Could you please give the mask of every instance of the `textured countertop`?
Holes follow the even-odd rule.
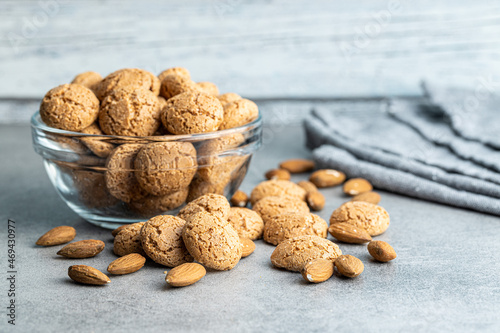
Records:
[[[16,220],[16,332],[54,332],[63,331],[111,332],[134,331],[250,331],[304,332],[383,331],[500,331],[500,243],[498,239],[500,218],[382,192],[381,204],[391,215],[391,225],[387,232],[376,239],[388,241],[398,253],[398,259],[386,264],[372,262],[364,246],[339,244],[343,252],[359,257],[365,264],[365,272],[357,279],[345,279],[335,276],[325,283],[314,285],[305,283],[299,274],[273,268],[269,259],[274,247],[258,240],[255,253],[243,260],[230,272],[210,272],[198,284],[185,288],[169,288],[164,281],[164,267],[149,263],[137,273],[112,278],[112,283],[103,287],[82,286],[72,282],[67,276],[67,267],[77,263],[84,263],[104,271],[109,263],[116,258],[112,252],[112,238],[110,232],[85,222],[69,209],[57,195],[44,171],[41,158],[32,151],[29,126],[0,126],[0,196],[2,276],[0,286],[2,293],[0,332],[15,330],[7,323],[7,248],[7,219]],[[284,159],[310,156],[304,147],[302,127],[293,125],[268,129],[264,147],[255,157],[242,189],[248,192],[263,179],[263,173]],[[38,237],[51,228],[63,224],[75,226],[78,239],[94,238],[106,241],[106,249],[95,258],[76,260],[58,258],[55,254],[60,246],[45,248],[34,246]],[[333,210],[346,200],[339,188],[322,190],[327,199],[327,206],[318,214],[327,219]],[[299,175],[292,180],[306,178]]]

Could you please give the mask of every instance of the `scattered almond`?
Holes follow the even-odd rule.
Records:
[[[266,179],[271,180],[275,179],[286,180],[290,180],[291,177],[290,172],[284,169],[272,169],[272,170],[267,171],[265,175]]]
[[[201,265],[196,263],[185,263],[170,270],[167,274],[165,279],[168,284],[174,287],[182,287],[186,286],[191,285],[198,281],[205,276],[206,272],[205,268]]]
[[[323,209],[325,205],[325,197],[319,192],[308,192],[306,196],[306,201],[311,210],[315,211],[319,211]]]
[[[312,182],[303,180],[304,181],[299,181],[297,184],[305,190],[306,190],[307,193],[313,192],[317,192],[318,190],[317,188]]]
[[[344,275],[344,276],[352,278],[358,276],[363,272],[364,268],[362,261],[355,257],[350,255],[341,255],[335,260],[334,264],[340,274]]]
[[[313,170],[315,166],[315,164],[313,161],[305,159],[291,159],[283,162],[278,166],[282,169],[284,169],[293,174],[299,173],[303,173],[308,172]]]
[[[141,255],[137,253],[133,253],[126,255],[115,260],[108,265],[107,271],[112,274],[118,275],[122,275],[132,273],[137,271],[145,265],[146,259]]]
[[[387,243],[383,241],[371,241],[368,245],[367,247],[369,252],[372,257],[378,261],[383,262],[387,262],[392,260],[396,258],[397,256],[395,250]]]
[[[111,282],[108,276],[96,269],[92,267],[84,265],[74,265],[69,267],[68,272],[68,276],[73,280],[80,283],[94,285],[103,285]]]
[[[366,180],[362,178],[354,178],[349,180],[344,184],[343,189],[344,193],[348,195],[355,196],[359,194],[371,191],[373,188],[371,184]]]
[[[59,226],[50,230],[43,235],[37,240],[36,245],[43,246],[51,246],[63,244],[68,242],[74,239],[76,235],[76,231],[73,227],[67,226]]]
[[[99,253],[104,249],[105,245],[103,241],[99,240],[89,239],[91,240],[84,240],[71,243],[65,246],[57,252],[57,254],[68,258],[86,258],[93,257]]]
[[[230,200],[231,204],[236,207],[243,207],[247,206],[247,205],[249,198],[247,194],[240,190],[237,190],[234,194]]]
[[[240,241],[242,245],[242,258],[245,257],[246,257],[253,253],[256,247],[255,243],[251,240],[247,238],[240,238]]]
[[[368,242],[372,240],[372,238],[366,230],[362,228],[346,222],[341,223],[337,223],[331,224],[328,230],[331,235],[340,241],[347,243],[360,244]]]
[[[374,204],[378,204],[380,202],[381,198],[381,197],[378,193],[371,191],[367,192],[361,193],[352,198],[351,201],[361,201],[370,203]]]
[[[318,283],[323,282],[329,279],[333,275],[334,267],[332,261],[325,259],[319,258],[311,261],[307,263],[304,267],[302,271],[302,275],[305,280],[312,283]]]
[[[336,186],[341,184],[345,181],[346,177],[344,173],[336,170],[330,169],[324,169],[313,172],[309,179],[316,187],[320,188],[331,187]]]
[[[116,237],[117,234],[126,228],[130,226],[130,224],[126,224],[126,225],[121,226],[117,228],[112,231],[112,236],[115,237]]]

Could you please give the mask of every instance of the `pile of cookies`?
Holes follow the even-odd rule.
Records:
[[[70,84],[64,84],[50,90],[43,99],[40,108],[40,116],[44,123],[55,128],[85,134],[80,136],[76,133],[63,135],[57,138],[62,146],[78,154],[79,159],[73,163],[65,162],[55,162],[63,171],[71,176],[81,202],[85,207],[93,209],[113,208],[124,209],[128,216],[149,217],[172,210],[207,193],[226,194],[229,182],[242,178],[250,155],[236,154],[237,148],[245,144],[246,139],[243,132],[230,133],[204,140],[178,140],[172,135],[184,135],[206,133],[243,126],[258,118],[259,110],[255,103],[234,93],[219,94],[217,86],[210,82],[194,82],[186,68],[175,67],[165,70],[157,76],[143,69],[121,69],[103,78],[96,72],[87,72],[77,75]]]

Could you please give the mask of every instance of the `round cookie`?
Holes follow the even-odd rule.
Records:
[[[225,179],[221,179],[216,183],[207,182],[201,178],[196,174],[189,187],[189,193],[186,201],[190,202],[204,195],[209,194],[215,194],[224,195],[225,189],[231,180],[226,178]]]
[[[312,260],[320,258],[327,259],[333,263],[336,258],[342,254],[340,248],[334,243],[324,238],[316,236],[307,235],[305,236],[300,236],[282,241],[275,249],[271,256],[271,261],[274,266],[292,271],[301,271],[306,263]]]
[[[64,84],[50,90],[44,97],[40,106],[40,114],[41,118],[48,126],[64,130],[73,131],[79,131],[91,125],[97,119],[99,112],[99,101],[91,90],[79,84]]]
[[[114,245],[113,250],[115,254],[119,256],[123,256],[127,255],[131,253],[138,253],[144,256],[146,255],[142,247],[140,232],[141,234],[141,229],[146,222],[140,222],[138,223],[131,224],[125,227],[115,236],[114,241]]]
[[[228,221],[238,233],[239,237],[243,238],[247,238],[253,240],[261,239],[264,228],[264,223],[262,219],[258,213],[254,211],[247,208],[235,207],[231,207],[228,219]]]
[[[182,233],[182,237],[186,247],[195,260],[207,267],[217,270],[231,270],[239,261],[242,254],[242,246],[238,234],[231,224],[215,215],[204,212],[200,212],[191,216]]]
[[[168,75],[173,75],[171,74],[182,76],[189,79],[191,78],[190,73],[186,68],[180,67],[172,67],[174,68],[170,68],[163,71],[158,75],[160,82]]]
[[[165,195],[188,187],[196,172],[197,167],[196,156],[196,151],[193,145],[188,142],[157,142],[144,145],[137,155],[134,163],[136,171],[136,177],[141,187],[149,193],[155,195]]]
[[[210,95],[218,96],[219,94],[219,90],[217,86],[214,83],[210,82],[198,82],[196,85],[200,91]]]
[[[114,90],[122,88],[128,88],[133,90],[138,89],[142,89],[150,91],[156,96],[159,94],[160,86],[160,80],[151,73],[145,70],[133,68],[128,69],[121,69],[110,74],[106,77],[95,87],[96,95],[101,101]]]
[[[156,215],[167,212],[176,208],[180,207],[186,200],[188,193],[188,188],[184,188],[180,190],[166,195],[160,196],[149,195],[143,198],[136,201],[131,201],[128,206],[133,210],[144,216],[149,216]]]
[[[185,92],[169,99],[165,108],[162,110],[161,117],[162,122],[169,132],[175,134],[190,134],[212,132],[217,130],[222,122],[224,114],[222,106],[219,100],[213,96],[198,92]]]
[[[324,238],[326,238],[328,226],[325,220],[317,215],[309,213],[287,213],[275,216],[268,220],[265,226],[263,234],[264,241],[271,244],[276,245],[287,239],[293,238],[298,236],[307,235],[312,235]]]
[[[83,137],[79,140],[83,143],[98,157],[105,158],[109,156],[116,146],[108,142],[104,141],[102,137],[101,138],[89,137]],[[96,121],[88,127],[82,130],[81,133],[87,134],[98,135],[104,135]]]
[[[192,216],[200,212],[205,212],[215,216],[222,220],[226,221],[229,215],[230,209],[230,205],[228,201],[224,196],[216,194],[206,194],[188,203],[185,207],[181,209],[177,216],[187,221],[190,221]]]
[[[239,95],[235,93],[226,93],[218,96],[217,97],[223,106],[226,104],[242,99],[243,98]]]
[[[133,136],[152,136],[160,126],[160,113],[159,102],[157,96],[148,90],[127,87],[111,91],[102,102],[101,109],[99,113],[99,122],[101,130],[108,135]]]
[[[164,77],[161,82],[161,86],[160,93],[161,96],[168,100],[173,97],[182,93],[193,91],[199,91],[197,84],[188,77],[182,75],[170,74]]]
[[[159,215],[147,221],[142,228],[140,234],[142,246],[146,254],[154,261],[159,264],[169,267],[175,267],[184,263],[193,261],[193,257],[188,252],[184,244],[182,237],[182,231],[186,224],[185,221],[177,217],[169,215]]]
[[[87,71],[77,75],[72,81],[71,83],[74,84],[78,84],[83,86],[91,90],[95,90],[95,87],[102,81],[102,77],[99,73],[91,71]]]
[[[260,200],[253,206],[253,210],[257,212],[262,218],[265,224],[270,221],[272,217],[286,213],[290,212],[291,213],[309,213],[310,211],[308,206],[304,201],[288,197],[282,197],[270,196],[264,198]]]
[[[257,105],[253,102],[247,99],[240,99],[224,105],[224,120],[219,128],[220,130],[238,127],[246,124],[258,118],[259,111]]]
[[[260,183],[252,190],[250,200],[252,205],[264,198],[268,196],[284,196],[297,199],[304,201],[306,198],[306,192],[303,188],[296,184],[290,181],[284,180],[269,180]]]
[[[390,224],[390,220],[388,212],[380,206],[366,202],[358,201],[354,201],[350,202],[347,202],[335,210],[330,217],[330,225],[337,223],[342,223],[344,222],[349,223],[359,228],[365,229],[371,236],[379,235],[386,231]]]
[[[146,196],[147,194],[140,186],[135,176],[134,167],[134,160],[143,145],[139,144],[123,144],[125,145],[118,146],[109,156],[106,163],[106,170],[105,175],[106,185],[111,195],[125,202],[128,202],[138,200]]]
[[[75,170],[73,174],[73,179],[75,188],[77,191],[80,199],[85,206],[89,208],[96,208],[111,207],[118,203],[118,200],[110,194],[107,188],[104,173],[100,172],[85,170]]]

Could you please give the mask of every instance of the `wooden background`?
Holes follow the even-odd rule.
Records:
[[[493,75],[500,81],[500,1],[453,1],[425,0],[419,1],[375,0],[345,1],[246,1],[242,0],[182,1],[121,0],[103,1],[60,1],[52,0],[30,1],[0,1],[0,122],[26,122],[35,110],[46,91],[55,86],[70,81],[76,73],[93,69],[104,75],[122,67],[140,67],[156,73],[171,66],[184,66],[190,69],[196,81],[213,81],[225,92],[232,91],[257,100],[265,110],[282,110],[294,104],[294,112],[306,112],[309,102],[333,101],[348,98],[369,98],[394,95],[413,96],[421,94],[420,85],[421,79],[431,79],[447,84],[472,86],[479,78]]]

